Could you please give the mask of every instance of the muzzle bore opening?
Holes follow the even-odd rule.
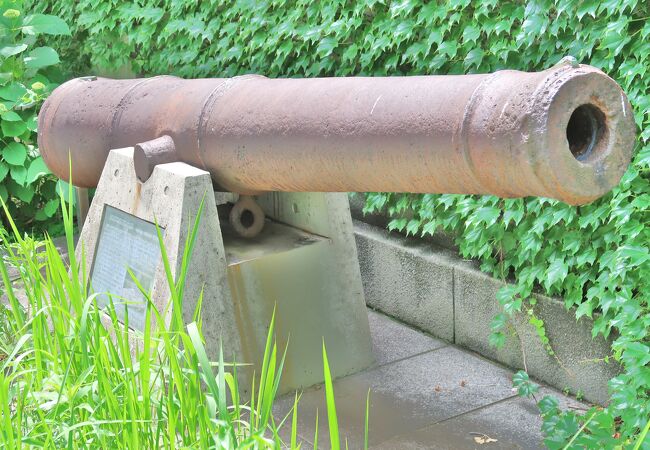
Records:
[[[566,135],[569,148],[573,156],[579,161],[583,162],[589,159],[593,155],[603,139],[606,132],[606,124],[605,115],[597,106],[590,104],[582,104],[573,111],[566,128]]]

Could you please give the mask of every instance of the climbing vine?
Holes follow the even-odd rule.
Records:
[[[366,211],[386,210],[392,218],[389,227],[410,235],[425,236],[441,229],[453,234],[463,256],[478,259],[484,271],[514,280],[497,294],[504,311],[493,322],[492,344],[502,345],[507,319],[518,311],[531,311],[530,294],[535,290],[564,298],[565,306],[575,311],[576,318],[586,316],[594,319],[593,334],[614,337],[611,356],[621,363],[624,371],[610,382],[611,402],[582,416],[572,412],[560,413],[556,401],[546,397],[539,402],[549,448],[560,448],[565,445],[605,448],[633,445],[650,416],[648,393],[650,386],[649,299],[650,293],[650,91],[650,3],[639,0],[568,0],[496,1],[451,0],[440,2],[372,0],[348,2],[342,0],[304,1],[273,0],[205,1],[140,0],[129,2],[111,0],[46,0],[33,3],[41,12],[61,15],[72,27],[72,39],[63,37],[58,44],[63,58],[73,70],[87,74],[91,67],[104,73],[144,75],[170,73],[188,77],[227,76],[256,72],[272,76],[312,76],[449,74],[496,71],[500,69],[539,70],[551,66],[567,54],[602,69],[623,86],[633,106],[639,134],[634,160],[618,187],[599,201],[578,208],[545,198],[501,199],[489,196],[366,194]],[[552,351],[541,320],[530,312],[530,320],[548,349]]]
[[[21,0],[0,0],[0,198],[6,203],[13,218],[23,229],[38,232],[47,231],[56,233],[61,230],[58,214],[59,204],[56,179],[50,173],[38,152],[36,141],[37,111],[45,98],[62,78],[57,68],[59,57],[55,50],[44,43],[44,36],[70,35],[69,28],[63,20],[51,15],[26,13]]]

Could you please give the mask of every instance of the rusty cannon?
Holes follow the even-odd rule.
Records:
[[[378,247],[384,240],[355,234],[346,191],[489,194],[507,197],[538,195],[578,204],[595,200],[616,185],[631,160],[635,129],[630,104],[616,82],[590,66],[563,63],[540,73],[501,71],[488,75],[274,79],[253,75],[224,79],[186,80],[168,76],[131,80],[114,80],[92,77],[74,79],[57,88],[46,101],[39,115],[38,136],[40,151],[53,173],[67,180],[71,163],[73,185],[97,188],[80,235],[76,254],[88,269],[87,281],[104,306],[110,294],[128,300],[116,314],[131,328],[145,330],[146,305],[153,304],[161,313],[150,320],[170,320],[171,308],[182,308],[184,322],[200,321],[212,361],[223,346],[228,361],[262,362],[269,319],[277,311],[276,333],[279,347],[287,348],[281,391],[310,386],[323,381],[321,350],[325,340],[336,376],[353,373],[372,364],[373,357],[362,275],[373,272],[408,284],[418,271],[385,261],[373,264],[387,254]],[[185,275],[182,302],[170,303],[169,276]],[[444,302],[435,305],[437,318],[453,317],[451,305]],[[188,248],[187,234],[201,213],[195,244]],[[192,249],[191,269],[183,272],[186,249]],[[161,238],[170,264],[161,264]],[[439,336],[452,340],[444,325]]]
[[[257,194],[270,191],[309,192],[381,191],[425,193],[491,194],[503,197],[546,196],[572,204],[586,203],[602,196],[617,184],[630,161],[635,137],[633,114],[625,94],[611,78],[589,65],[563,64],[535,73],[505,70],[483,75],[288,79],[271,79],[253,74],[234,78],[186,80],[170,76],[125,80],[90,77],[71,80],[56,89],[46,101],[39,116],[38,143],[47,166],[59,177],[67,180],[71,155],[74,185],[96,187],[110,148],[135,147],[136,171],[143,182],[158,162],[181,161],[208,171],[219,188],[241,194]]]

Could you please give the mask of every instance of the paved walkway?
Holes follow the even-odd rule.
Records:
[[[371,448],[382,449],[519,449],[542,448],[541,421],[534,401],[518,397],[512,389],[512,371],[465,350],[412,329],[381,314],[369,311],[376,364],[363,372],[339,379],[334,384],[342,446],[346,439],[350,449],[362,448],[363,443],[366,396],[370,389],[369,439]],[[303,448],[312,448],[317,410],[319,411],[319,448],[330,449],[324,393],[322,385],[305,391],[300,399],[298,429]],[[539,395],[554,394],[559,398],[562,407],[585,408],[586,405],[544,386]],[[274,415],[281,420],[293,406],[293,393],[279,399],[274,409]]]

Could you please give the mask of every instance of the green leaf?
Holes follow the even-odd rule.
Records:
[[[464,64],[465,68],[469,68],[473,66],[478,68],[482,62],[485,52],[480,48],[475,48],[468,53],[464,60]]]
[[[346,49],[341,58],[345,61],[353,61],[356,57],[358,53],[358,47],[356,44],[352,44]]]
[[[478,39],[480,36],[481,32],[479,28],[474,26],[466,26],[463,32],[462,38],[464,43],[468,43],[471,42],[476,43]]]
[[[47,202],[43,209],[44,212],[47,217],[51,217],[55,215],[58,210],[59,206],[59,200],[60,199],[56,198]]]
[[[42,14],[35,14],[25,17],[22,28],[23,33],[30,35],[46,34],[53,35],[70,35],[70,30],[66,22],[57,16]]]
[[[579,305],[576,311],[576,319],[578,319],[582,317],[583,316],[592,317],[593,308],[593,304],[589,301],[585,301]]]
[[[5,162],[1,161],[0,162],[0,182],[5,179],[5,178],[9,172],[9,167]]]
[[[6,58],[16,55],[22,52],[29,47],[28,46],[28,45],[23,43],[23,44],[14,45],[6,46],[0,49],[0,55]]]
[[[488,341],[490,345],[496,348],[501,348],[505,345],[506,339],[506,337],[504,333],[500,332],[492,332],[489,336]]]
[[[18,102],[27,92],[27,89],[21,83],[13,82],[5,86],[0,87],[0,98],[14,102]]]
[[[528,374],[524,371],[520,370],[513,375],[513,385],[517,390],[519,396],[525,397],[529,397],[535,393],[539,391],[539,385],[532,382],[529,378]]]
[[[559,281],[564,280],[568,273],[568,267],[563,259],[554,259],[551,263],[546,273],[547,277],[545,283],[546,287],[555,285]]]
[[[501,210],[497,208],[493,207],[489,207],[485,206],[487,207],[482,207],[478,209],[474,215],[474,218],[480,223],[485,223],[487,227],[495,223],[501,214]]]
[[[595,18],[596,16],[596,12],[600,4],[600,0],[581,0],[578,4],[579,6],[576,12],[578,19],[581,20],[584,16],[588,14]]]
[[[29,130],[34,132],[37,131],[38,118],[36,115],[32,115],[25,121],[26,125]]]
[[[421,222],[419,220],[415,219],[411,219],[408,223],[406,227],[406,231],[407,235],[411,235],[415,236],[417,233],[420,227]]]
[[[26,203],[30,203],[35,193],[33,187],[29,185],[23,186],[14,183],[9,185],[9,189],[10,193],[22,201]]]
[[[60,61],[59,57],[56,51],[50,47],[38,47],[31,51],[28,56],[24,58],[24,62],[26,67],[30,69],[37,69],[53,65],[59,63]]]
[[[6,111],[2,113],[0,113],[0,116],[3,120],[8,121],[22,121],[22,119],[16,112],[12,111]]]
[[[2,132],[6,137],[16,137],[20,136],[27,131],[27,127],[24,121],[8,121],[2,120],[1,126]]]
[[[15,166],[22,166],[25,161],[27,155],[27,151],[24,145],[20,143],[14,141],[9,143],[2,151],[2,155],[4,160],[8,163]],[[4,121],[3,124],[4,127]]]
[[[334,49],[338,46],[338,42],[335,38],[329,37],[321,39],[317,48],[317,53],[322,57],[326,57],[330,55]]]
[[[12,166],[10,170],[11,178],[18,184],[22,186],[24,186],[26,181],[27,171],[26,167],[20,166]]]
[[[646,247],[636,246],[631,246],[627,245],[629,246],[624,246],[619,249],[620,255],[625,258],[628,258],[628,264],[631,266],[640,266],[644,264],[650,260],[650,251],[646,245]]]
[[[72,205],[76,205],[76,197],[74,190],[74,186],[71,185],[63,180],[59,179],[56,185],[56,189],[57,195],[61,198],[67,203],[68,199],[72,199]]]
[[[26,182],[31,184],[32,183],[42,176],[50,173],[50,172],[41,156],[39,156],[31,162],[27,171],[26,178]]]
[[[517,286],[509,284],[507,284],[501,288],[497,291],[496,298],[501,305],[504,305],[512,300],[519,292]]]
[[[546,415],[551,414],[558,410],[559,406],[559,402],[557,398],[553,396],[545,395],[538,403],[538,407],[542,415]]]
[[[448,56],[450,59],[456,56],[458,45],[456,42],[450,41],[444,41],[443,43],[438,46],[438,52]]]

